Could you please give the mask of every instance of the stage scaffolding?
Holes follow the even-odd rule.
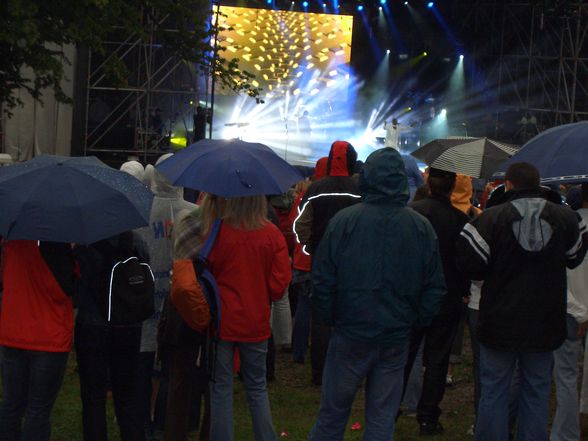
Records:
[[[119,161],[134,156],[145,162],[151,161],[161,154],[171,150],[171,141],[191,142],[192,116],[199,102],[207,103],[209,98],[206,77],[192,65],[183,61],[157,40],[155,29],[157,25],[173,30],[173,19],[167,16],[159,17],[144,13],[144,28],[148,30],[146,38],[128,34],[125,29],[113,27],[109,40],[104,42],[105,55],[88,51],[81,51],[78,58],[78,78],[85,78],[85,87],[78,95],[82,94],[85,104],[83,116],[79,116],[83,134],[82,139],[84,155],[95,155],[106,158],[115,156]],[[108,78],[109,62],[116,54],[129,72],[127,85],[116,88]]]
[[[525,1],[463,0],[455,4],[454,17],[463,17],[460,33],[474,54],[474,59],[483,68],[487,87],[496,91],[499,110],[496,114],[496,132],[506,125],[513,124],[512,118],[520,118],[515,122],[517,131],[514,141],[524,142],[542,130],[557,125],[588,119],[588,45],[585,41],[588,33],[588,1],[543,0]]]

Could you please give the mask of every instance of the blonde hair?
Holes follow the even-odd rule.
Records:
[[[202,203],[202,222],[203,231],[208,232],[215,219],[220,218],[226,223],[237,229],[248,230],[253,230],[261,228],[268,222],[267,215],[268,210],[266,197],[262,195],[230,198],[223,198],[215,195],[207,194]]]

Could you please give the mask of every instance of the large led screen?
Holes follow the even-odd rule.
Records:
[[[348,65],[350,61],[353,20],[352,16],[221,6],[219,21],[222,30],[218,39],[228,50],[222,55],[226,58],[238,58],[240,69],[253,73],[256,77],[252,84],[263,89],[262,96],[268,98],[283,96],[288,92],[292,95],[315,95],[348,73]],[[220,89],[216,93],[224,93]]]

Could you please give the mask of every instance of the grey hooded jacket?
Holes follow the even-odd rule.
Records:
[[[163,302],[169,293],[170,287],[170,272],[173,262],[171,237],[173,224],[183,210],[193,211],[197,205],[188,202],[183,199],[183,188],[172,186],[167,179],[155,169],[151,178],[151,189],[155,195],[152,207],[148,226],[137,230],[148,246],[150,258],[150,265],[155,277],[155,315],[143,322],[141,345],[141,352],[155,352],[157,347],[157,325],[160,318]],[[168,155],[163,155],[157,163],[167,159]]]

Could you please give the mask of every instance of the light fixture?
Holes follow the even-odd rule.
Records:
[[[308,7],[308,1],[304,1],[302,4],[303,7],[306,8]]]
[[[425,52],[422,53],[424,54],[421,54],[425,57],[429,55],[428,54],[425,50]]]
[[[464,55],[462,54],[460,54],[459,57],[460,60],[463,60],[464,59]]]
[[[430,8],[432,8],[434,6],[434,2],[431,1],[427,3],[427,7]]]
[[[387,49],[386,52],[386,54],[390,54],[390,49]]]
[[[360,4],[357,6],[357,10],[361,12],[362,10],[363,12],[364,6],[361,4]]]

